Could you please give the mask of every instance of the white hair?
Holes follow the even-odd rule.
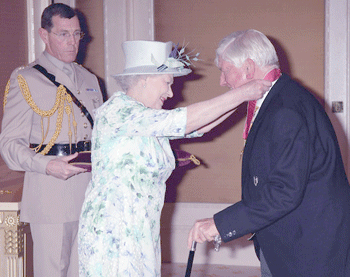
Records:
[[[216,51],[215,63],[218,67],[219,58],[231,63],[238,68],[242,66],[243,64],[248,58],[252,60],[260,67],[270,66],[274,66],[279,67],[278,59],[275,48],[267,37],[262,33],[256,30],[250,29],[249,30],[241,31],[234,32],[222,39]]]

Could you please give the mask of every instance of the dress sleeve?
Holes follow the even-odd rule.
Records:
[[[148,108],[128,96],[118,92],[113,98],[106,102],[96,113],[96,126],[100,126],[97,128],[108,128],[108,130],[114,130],[114,134],[117,136],[143,136],[166,137],[175,137],[179,138],[185,136],[186,125],[187,121],[187,108],[178,108],[171,110],[160,110]],[[104,124],[99,124],[99,121],[103,121]]]

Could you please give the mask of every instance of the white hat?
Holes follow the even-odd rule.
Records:
[[[173,43],[170,41],[165,43],[156,41],[144,41],[138,40],[136,41],[125,41],[122,45],[125,57],[125,67],[123,72],[112,76],[113,77],[128,75],[151,74],[172,74],[176,77],[186,75],[190,73],[191,69],[185,67],[185,63],[179,58],[174,57],[172,50]],[[178,54],[177,49],[176,50],[176,54]]]

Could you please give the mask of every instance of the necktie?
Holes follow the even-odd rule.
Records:
[[[249,131],[252,124],[252,120],[257,109],[256,104],[257,101],[255,100],[248,102],[247,113],[247,117],[243,134],[243,138],[246,140],[248,136]],[[280,77],[281,73],[281,70],[277,68],[274,68],[274,69],[267,73],[264,79],[272,82],[276,80]]]
[[[65,64],[63,68],[63,72],[66,73],[66,74],[72,81],[74,84],[74,73],[72,68],[70,64]]]

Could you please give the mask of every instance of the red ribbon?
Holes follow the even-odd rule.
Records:
[[[247,113],[247,117],[243,134],[243,138],[246,140],[248,136],[249,131],[252,124],[252,120],[254,116],[256,103],[257,101],[255,100],[253,100],[248,102]],[[267,73],[265,77],[264,76],[264,80],[268,80],[272,82],[276,80],[280,77],[281,73],[281,70],[278,68],[274,68],[274,69]]]

